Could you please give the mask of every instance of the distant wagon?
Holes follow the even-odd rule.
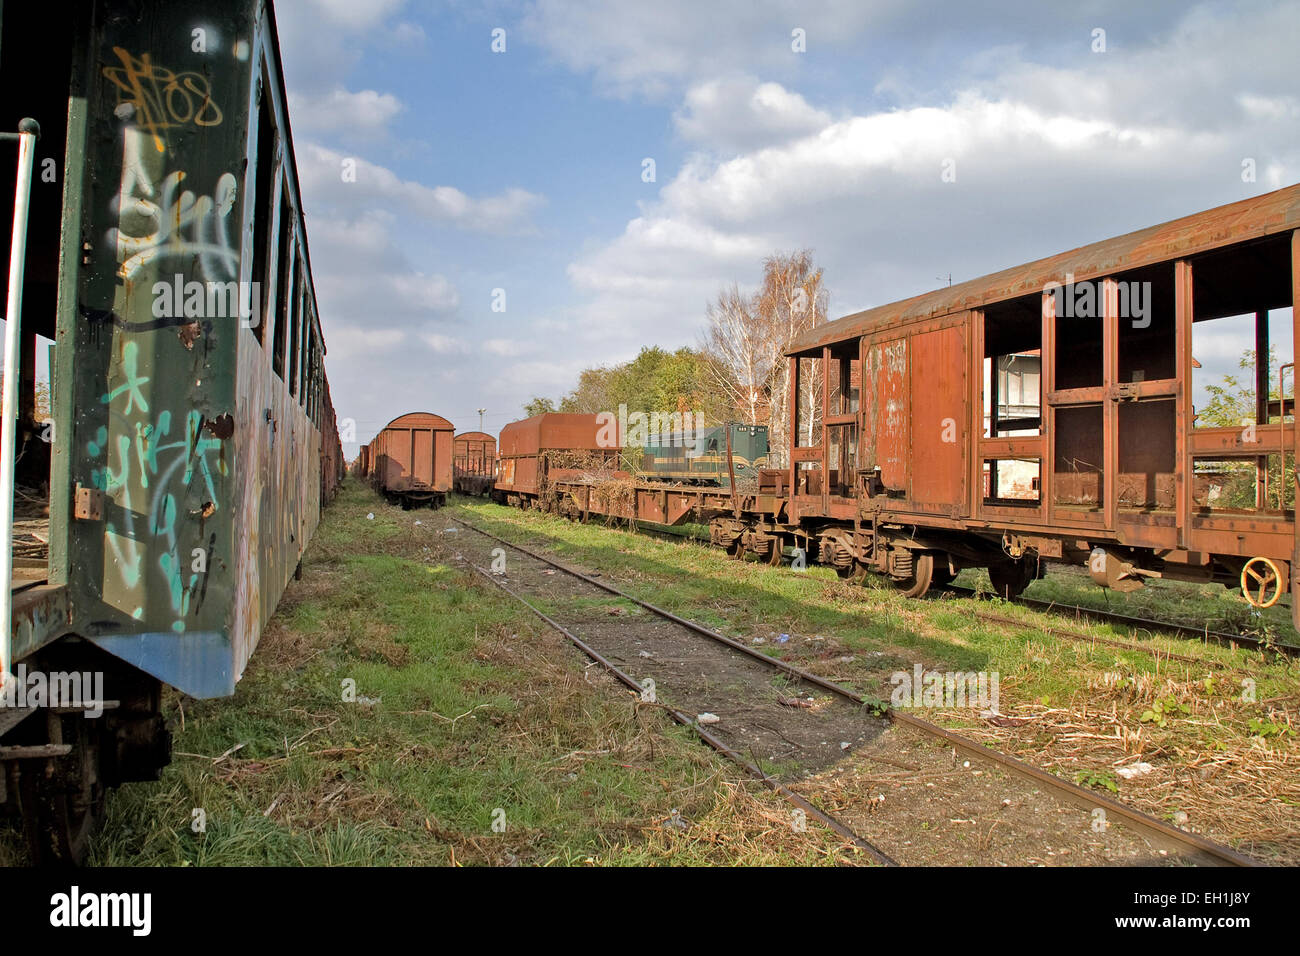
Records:
[[[454,427],[447,419],[428,413],[409,413],[392,420],[372,441],[363,457],[366,464],[366,476],[370,483],[391,502],[401,504],[404,509],[422,506],[437,508],[444,504],[447,492],[452,488],[453,472],[452,451]]]
[[[485,433],[477,431],[463,433],[455,437],[453,453],[453,487],[459,493],[473,495],[484,495],[490,492],[495,479],[497,462],[496,439]]]
[[[608,428],[598,415],[549,413],[509,424],[501,432],[498,447],[498,474],[493,494],[495,500],[505,503],[528,506],[533,502],[546,499],[545,491],[551,482],[567,478],[579,477],[589,472],[617,469],[620,452],[616,438],[605,435]]]

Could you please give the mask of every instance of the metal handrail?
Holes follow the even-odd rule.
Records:
[[[0,139],[18,141],[18,162],[5,320],[3,399],[0,411],[0,536],[4,539],[0,552],[0,623],[3,627],[3,638],[0,642],[0,693],[12,679],[12,597],[14,480],[17,425],[18,370],[28,211],[36,141],[40,134],[39,124],[32,118],[20,120],[17,133],[0,133]]]

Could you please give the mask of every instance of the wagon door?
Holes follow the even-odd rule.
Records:
[[[435,490],[443,491],[450,490],[452,473],[451,460],[453,433],[449,431],[443,430],[433,434],[435,444],[432,476],[431,483]]]
[[[892,338],[880,336],[863,339],[863,380],[865,385],[862,391],[863,421],[861,467],[877,493],[890,497],[905,498],[907,490],[908,439],[908,339],[896,335]]]
[[[911,335],[908,374],[911,407],[910,424],[911,471],[909,499],[914,510],[956,516],[963,512],[966,495],[966,413],[968,352],[967,347],[967,323]]]
[[[434,453],[433,433],[432,429],[413,428],[411,434],[412,447],[411,466],[411,476],[417,486],[422,485],[432,487],[434,483]]]

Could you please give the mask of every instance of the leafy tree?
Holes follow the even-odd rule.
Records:
[[[556,411],[555,403],[550,399],[542,397],[535,397],[523,406],[525,417],[531,418],[537,415],[549,413]]]

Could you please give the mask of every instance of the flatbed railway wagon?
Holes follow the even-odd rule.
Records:
[[[1300,336],[1294,304],[1300,291],[1300,186],[1292,186],[840,319],[805,333],[791,345],[788,468],[762,471],[754,495],[641,485],[606,510],[620,517],[659,522],[708,521],[715,544],[777,563],[790,546],[852,579],[880,573],[914,597],[966,567],[986,567],[998,592],[1018,595],[1051,561],[1086,566],[1097,584],[1127,592],[1158,576],[1239,587],[1250,604],[1267,607],[1295,589],[1300,557],[1295,519],[1296,453],[1293,344]],[[1253,368],[1226,410],[1209,389],[1237,368],[1233,361],[1215,371],[1207,361],[1219,338]],[[547,489],[559,509],[604,507],[587,483],[571,479]],[[819,401],[793,400],[819,382]]]
[[[435,509],[443,505],[453,483],[453,444],[454,426],[445,418],[430,413],[418,412],[399,416],[382,429],[372,441],[364,457],[368,478],[372,485],[392,503],[400,504],[405,509],[428,506]]]
[[[455,437],[453,448],[453,476],[454,490],[462,494],[478,496],[489,494],[495,481],[497,464],[496,439],[484,432],[463,432]]]
[[[768,466],[768,427],[738,423],[696,429],[693,433],[673,432],[663,440],[630,451],[625,457],[639,461],[638,474],[649,479],[703,485],[729,485],[733,473],[738,483],[747,484],[756,480],[758,472]]]
[[[551,490],[554,483],[573,480],[581,482],[584,476],[593,473],[614,475],[620,458],[616,428],[609,426],[601,415],[547,413],[506,425],[501,431],[498,444],[498,474],[492,497],[496,501],[526,508],[537,506],[549,511],[556,500]],[[624,478],[631,478],[627,473],[618,473]]]
[[[164,684],[200,699],[232,694],[342,475],[342,456],[324,374],[324,341],[318,317],[272,7],[259,0],[215,2],[52,0],[42,4],[5,3],[0,18],[0,124],[13,130],[24,115],[39,121],[34,168],[58,169],[58,184],[32,183],[28,223],[22,281],[21,309],[8,316],[22,348],[11,378],[20,400],[5,411],[28,431],[38,335],[52,340],[53,407],[47,472],[16,477],[30,489],[48,487],[48,524],[36,534],[16,527],[7,552],[45,537],[48,551],[15,567],[2,646],[5,693],[0,700],[0,804],[22,817],[35,862],[78,862],[102,809],[105,790],[122,782],[155,778],[171,755],[160,703]],[[0,181],[16,183],[13,143],[0,143]]]

